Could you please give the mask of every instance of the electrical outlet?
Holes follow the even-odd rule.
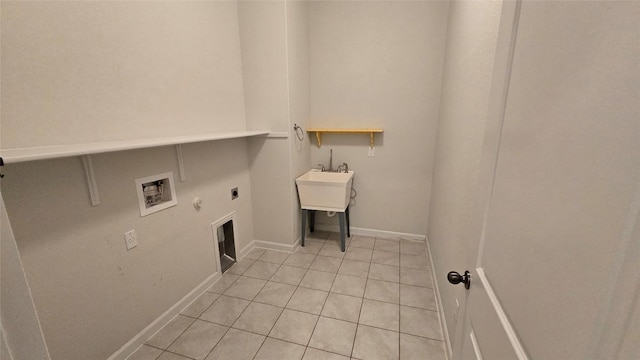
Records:
[[[137,238],[135,230],[130,230],[132,231],[125,232],[124,235],[127,250],[130,250],[138,245]]]
[[[375,157],[375,153],[374,149],[376,148],[373,147],[369,147],[368,150],[368,156],[371,157]]]
[[[233,200],[239,197],[239,194],[238,187],[234,187],[236,188],[231,189],[231,196],[232,200]]]

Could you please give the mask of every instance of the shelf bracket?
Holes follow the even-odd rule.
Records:
[[[81,156],[85,173],[92,206],[97,206],[101,204],[97,184],[95,177],[91,154]]]
[[[176,151],[178,164],[180,177],[181,182],[184,182],[186,179],[186,175],[184,167],[183,157],[182,148],[181,144],[177,144],[176,147]]]
[[[374,132],[370,132],[370,147],[373,148],[374,146]]]
[[[317,144],[320,149],[321,146],[321,133],[320,131],[316,131]]]

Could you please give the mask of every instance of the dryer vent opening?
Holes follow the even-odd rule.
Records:
[[[234,236],[233,225],[233,220],[229,220],[217,228],[217,235],[221,269],[223,273],[231,267],[236,261],[236,256]]]

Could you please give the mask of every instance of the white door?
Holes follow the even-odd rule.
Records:
[[[506,15],[500,29],[502,38],[496,61],[512,58],[512,67],[505,61],[502,79],[496,74],[490,108],[495,124],[488,125],[482,168],[479,216],[484,225],[478,243],[470,246],[471,287],[468,292],[461,339],[454,351],[454,359],[640,359],[640,345],[630,343],[640,330],[629,323],[632,314],[639,311],[640,271],[640,86],[640,2],[592,2],[526,1],[522,3],[505,2],[505,12],[517,20],[514,28]],[[510,56],[508,43],[516,44]]]

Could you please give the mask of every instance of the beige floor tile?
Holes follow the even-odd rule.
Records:
[[[437,312],[428,310],[404,306],[400,306],[400,332],[425,337],[437,340],[443,340],[440,324]]]
[[[374,248],[375,241],[375,237],[370,237],[355,235],[353,235],[351,240],[350,247],[355,247],[359,248],[372,249]]]
[[[299,345],[271,338],[267,338],[253,360],[300,360],[304,353],[306,347]]]
[[[362,304],[362,298],[333,293],[329,293],[321,314],[323,316],[357,323],[359,317]]]
[[[168,352],[164,352],[157,360],[191,360],[193,359],[176,354]]]
[[[338,274],[335,279],[332,287],[331,292],[340,294],[353,296],[358,297],[362,297],[364,293],[366,281],[364,278],[347,275]]]
[[[229,273],[230,274],[242,275],[255,261],[254,259],[246,259],[246,258],[237,262],[226,271],[225,274]]]
[[[254,299],[254,301],[280,307],[285,307],[288,302],[295,291],[296,287],[292,285],[280,283],[269,281],[263,288]]]
[[[432,310],[437,310],[435,295],[433,289],[408,285],[400,284],[400,305],[415,307]]]
[[[359,320],[359,324],[371,326],[395,331],[399,330],[400,317],[398,305],[389,303],[372,300],[368,299],[364,299],[363,302]]]
[[[312,270],[324,271],[329,272],[337,273],[341,264],[342,259],[338,258],[334,258],[325,256],[317,256],[310,268]]]
[[[154,360],[162,354],[163,350],[158,349],[147,345],[143,345],[134,352],[134,353],[127,358],[127,360]]]
[[[265,340],[265,336],[235,329],[230,329],[207,357],[206,360],[252,360]]]
[[[418,241],[404,240],[404,239],[400,241],[400,252],[403,253],[415,255],[422,255],[426,256],[427,253],[426,248],[426,243],[423,241]]]
[[[308,346],[315,348],[348,356],[351,355],[357,325],[354,323],[324,317],[319,318]]]
[[[266,280],[270,279],[280,266],[280,265],[272,263],[260,261],[255,261],[252,266],[243,273],[243,276],[251,277]]]
[[[277,263],[275,264],[280,264],[284,263],[284,262],[290,254],[291,253],[281,251],[271,250],[266,250],[265,252],[258,260],[266,262]]]
[[[361,261],[370,262],[372,257],[372,251],[374,250],[354,247],[350,247],[344,256],[344,259]]]
[[[399,267],[372,263],[370,267],[368,278],[375,280],[379,280],[398,283],[399,281]]]
[[[337,274],[326,272],[313,270],[309,270],[299,285],[299,286],[328,292],[331,288],[334,279]]]
[[[444,342],[405,334],[400,334],[400,360],[420,360],[424,359],[435,360],[446,360]]]
[[[305,268],[309,268],[315,259],[316,255],[312,254],[307,254],[297,252],[299,253],[294,253],[290,255],[284,263],[284,265],[295,266]]]
[[[297,286],[303,278],[307,270],[303,268],[284,265],[282,265],[278,270],[271,278],[270,280],[273,281]]]
[[[269,337],[276,338],[287,341],[292,342],[306,346],[310,339],[319,317],[320,316],[287,309],[285,309],[269,334]]]
[[[400,299],[400,291],[399,284],[390,282],[369,279],[367,282],[365,291],[364,298],[397,304],[399,303]]]
[[[358,325],[352,357],[357,359],[376,360],[399,360],[399,333],[394,331],[385,330],[362,325]]]
[[[372,263],[387,265],[398,266],[400,265],[400,254],[396,252],[392,252],[375,250],[374,249],[372,257]]]
[[[338,273],[341,274],[362,277],[366,278],[368,274],[369,270],[370,263],[361,261],[351,260],[344,259],[339,269]]]
[[[302,253],[316,255],[320,252],[321,249],[325,242],[310,241],[309,242],[307,238],[305,241],[305,246],[301,246],[296,249],[296,253]]]
[[[338,258],[340,259],[344,257],[345,253],[341,251],[340,245],[336,243],[332,242],[326,242],[323,246],[318,255],[322,256]]]
[[[181,314],[188,316],[195,317],[199,317],[220,295],[215,293],[209,292],[205,292],[191,303],[191,304],[181,311]]]
[[[231,326],[243,312],[250,302],[246,300],[222,295],[200,316],[200,319],[227,326]]]
[[[349,357],[336,354],[316,349],[312,348],[307,348],[302,360],[349,360]]]
[[[400,258],[400,267],[419,269],[430,269],[430,263],[425,255],[416,255],[401,253]]]
[[[224,295],[241,298],[248,300],[252,300],[259,292],[266,283],[266,281],[261,279],[249,278],[251,277],[240,276],[224,293]]]
[[[207,291],[216,293],[221,294],[238,279],[239,275],[226,272],[221,277],[221,278],[216,281]]]
[[[313,232],[309,232],[306,237],[309,239],[324,241],[328,239],[333,233],[328,231],[320,230],[316,230]]]
[[[158,348],[165,349],[187,329],[195,320],[195,319],[186,316],[178,315],[168,323],[159,331],[155,335],[149,339],[146,343],[150,345]]]
[[[312,289],[298,287],[294,293],[286,307],[286,308],[305,312],[315,314],[320,314],[327,296],[328,292]]]
[[[250,252],[245,255],[243,259],[249,259],[256,260],[260,258],[260,256],[262,256],[266,250],[266,249],[257,248],[253,248]]]
[[[384,251],[391,252],[399,252],[400,244],[400,242],[396,240],[380,239],[376,239],[374,247],[374,250]]]
[[[432,288],[433,288],[433,282],[432,275],[430,270],[425,270],[405,268],[400,268],[400,282],[403,284]]]
[[[228,327],[200,320],[196,320],[169,348],[169,351],[198,360],[204,359],[207,355],[224,335],[228,329]]]
[[[232,327],[238,329],[244,330],[263,335],[268,335],[281,313],[283,308],[270,305],[252,302],[245,310],[235,322]]]

